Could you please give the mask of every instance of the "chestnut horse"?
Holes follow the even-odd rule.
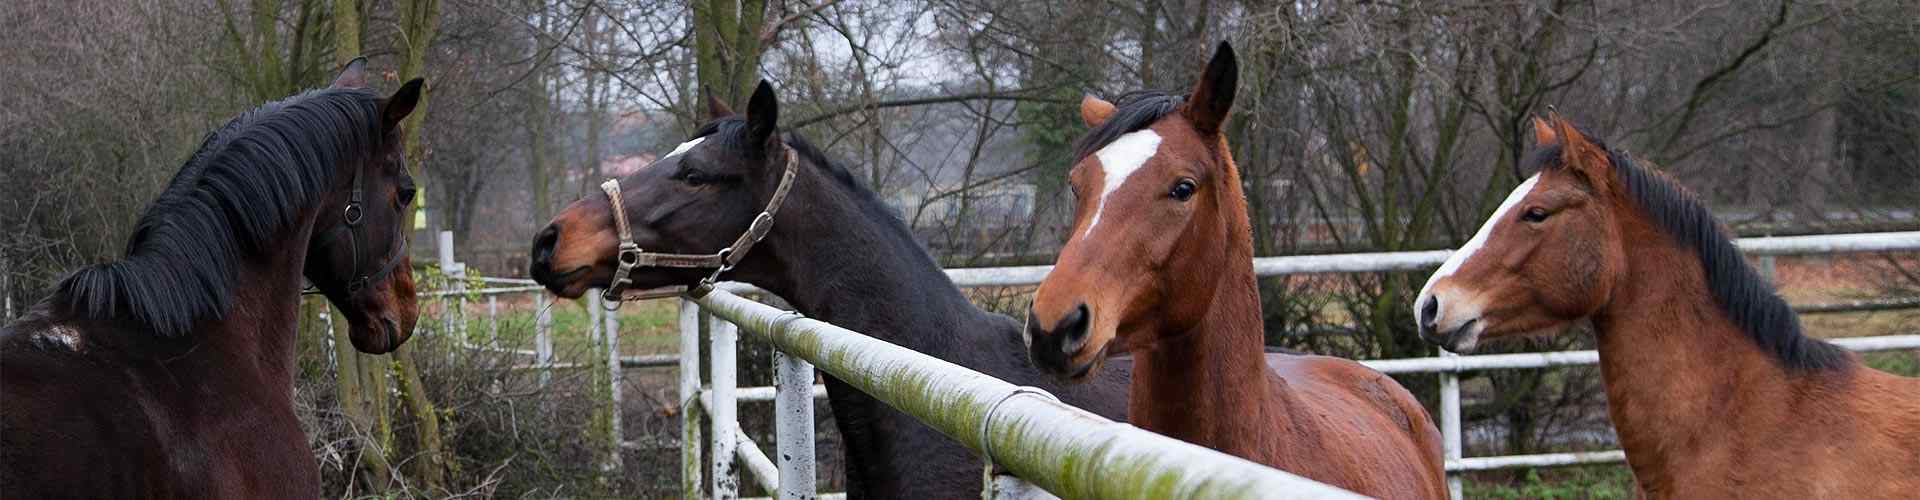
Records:
[[[1912,498],[1920,489],[1920,379],[1902,378],[1864,367],[1854,355],[1804,334],[1789,305],[1748,264],[1709,211],[1677,183],[1588,137],[1556,114],[1550,123],[1535,119],[1536,148],[1524,165],[1539,171],[1510,194],[1488,222],[1430,278],[1415,304],[1421,337],[1456,352],[1470,352],[1483,342],[1510,337],[1556,334],[1584,321],[1594,326],[1610,414],[1632,470],[1646,496],[1664,498]]]
[[[741,117],[715,101],[707,103],[712,119],[689,139],[648,166],[617,180],[623,209],[635,244],[646,251],[700,254],[728,246],[751,227],[790,171],[793,179],[761,242],[750,247],[724,279],[752,283],[787,300],[801,313],[1018,384],[1040,387],[1073,405],[1115,420],[1126,420],[1127,375],[1118,372],[1085,384],[1064,385],[1038,371],[1022,357],[1019,321],[976,308],[876,193],[859,184],[853,171],[830,159],[801,134],[778,129],[779,103],[771,86],[761,83]],[[956,441],[831,376],[825,376],[828,401],[844,445],[848,497],[890,499],[978,499],[982,485],[980,458]],[[560,297],[580,297],[591,287],[608,287],[615,279],[620,250],[612,204],[605,194],[593,193],[567,206],[534,240],[529,274]],[[698,284],[712,269],[640,266],[627,275],[635,289]]]
[[[294,411],[295,333],[303,276],[344,313],[354,347],[373,354],[392,352],[409,338],[417,313],[404,230],[414,190],[402,160],[400,123],[419,101],[422,80],[412,80],[387,99],[365,89],[364,60],[355,60],[328,89],[311,91],[246,112],[209,136],[139,219],[123,259],[79,269],[60,282],[56,291],[0,332],[0,493],[8,498],[318,498],[320,474]]]
[[[1222,130],[1235,94],[1237,63],[1231,47],[1223,42],[1189,98],[1136,91],[1114,104],[1092,97],[1083,98],[1081,116],[1093,130],[1081,140],[1070,181],[1077,199],[1075,227],[1054,268],[1036,292],[1027,320],[1029,355],[1042,370],[1075,381],[1091,376],[1110,354],[1133,352],[1129,415],[1134,425],[1371,496],[1389,498],[1444,498],[1448,495],[1440,437],[1433,421],[1414,397],[1390,378],[1353,361],[1333,357],[1285,355],[1270,361],[1264,356],[1261,306],[1252,265],[1253,247],[1242,184]]]

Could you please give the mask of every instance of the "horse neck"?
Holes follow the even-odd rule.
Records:
[[[232,308],[226,318],[210,321],[196,339],[197,346],[189,356],[198,360],[211,374],[202,381],[211,382],[225,380],[281,392],[293,383],[298,314],[301,297],[297,292],[301,287],[306,256],[306,244],[311,231],[312,215],[303,215],[300,223],[290,225],[270,241],[286,243],[243,258],[238,273],[240,289],[234,291]],[[235,376],[235,371],[253,376]]]
[[[822,174],[817,167],[802,165],[787,203],[764,244],[772,265],[756,267],[746,279],[789,301],[802,314],[924,352],[942,352],[967,345],[966,336],[988,334],[983,328],[971,328],[969,323],[986,318],[953,284],[933,258],[911,236],[908,230],[888,213],[870,210],[852,189]]]
[[[1688,451],[1702,451],[1688,443],[1733,441],[1715,435],[1739,430],[1737,424],[1754,416],[1746,412],[1779,406],[1753,400],[1775,396],[1792,381],[1782,368],[1725,315],[1709,289],[1699,257],[1644,221],[1635,220],[1622,223],[1627,255],[1626,276],[1616,282],[1612,301],[1593,316],[1610,414],[1623,446],[1644,484],[1659,483],[1661,472],[1689,462]]]
[[[1257,447],[1260,442],[1284,435],[1273,431],[1275,422],[1285,418],[1285,404],[1281,404],[1286,388],[1265,365],[1263,317],[1252,261],[1253,253],[1243,196],[1238,191],[1238,180],[1230,175],[1222,184],[1221,200],[1228,200],[1220,214],[1229,226],[1226,261],[1208,267],[1221,269],[1204,316],[1189,332],[1161,332],[1160,342],[1135,355],[1129,412],[1130,420],[1144,428],[1176,438],[1232,453]]]

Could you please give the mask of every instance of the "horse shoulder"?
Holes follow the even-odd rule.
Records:
[[[146,418],[149,409],[138,403],[123,370],[109,353],[73,349],[64,337],[85,338],[78,327],[55,323],[16,324],[0,335],[0,406],[7,410],[0,413],[0,474],[14,494],[37,489],[60,496],[127,497],[156,485],[144,478],[113,474],[91,474],[86,471],[154,471],[157,464],[168,464],[164,450],[169,448]]]

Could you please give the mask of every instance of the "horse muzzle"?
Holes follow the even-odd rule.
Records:
[[[1023,331],[1023,335],[1031,362],[1041,371],[1069,383],[1082,382],[1098,369],[1104,359],[1105,345],[1099,348],[1102,352],[1086,355],[1090,336],[1091,312],[1085,304],[1077,306],[1050,328],[1042,328],[1035,319],[1030,306]]]

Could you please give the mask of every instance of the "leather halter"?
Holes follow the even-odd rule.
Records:
[[[347,292],[350,296],[356,294],[378,280],[383,280],[393,272],[405,251],[404,238],[400,224],[395,224],[395,232],[391,251],[382,263],[375,266],[365,266],[360,251],[359,225],[364,221],[363,179],[361,169],[355,169],[348,202],[343,210],[341,223],[328,231],[318,243],[318,248],[327,248],[344,234],[352,252],[354,265],[353,271],[348,276],[355,276],[347,282]],[[364,269],[374,269],[369,273]]]
[[[711,254],[685,254],[645,252],[634,242],[620,195],[620,187],[617,179],[609,179],[600,186],[609,198],[620,241],[617,270],[602,297],[609,309],[617,308],[621,301],[673,296],[685,293],[697,298],[712,290],[720,275],[733,268],[772,228],[774,219],[790,190],[795,176],[796,155],[793,149],[783,144],[785,163],[782,178],[763,210],[755,218],[747,230],[734,240],[732,244]],[[630,275],[633,270],[642,267],[713,269],[712,273],[692,288],[671,287],[642,290],[627,290],[633,284]]]

